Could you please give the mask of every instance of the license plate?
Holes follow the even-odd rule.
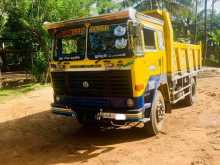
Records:
[[[104,118],[113,119],[115,119],[115,114],[113,113],[102,113],[102,115],[100,115]]]

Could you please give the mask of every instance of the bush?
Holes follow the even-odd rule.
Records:
[[[33,63],[33,67],[32,72],[34,73],[32,73],[34,76],[36,80],[36,81],[40,82],[44,82],[46,78],[46,75],[48,67],[48,59],[46,53],[42,52],[36,52],[38,53],[34,56]]]

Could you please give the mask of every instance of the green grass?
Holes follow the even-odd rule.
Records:
[[[18,87],[10,88],[8,88],[0,89],[0,103],[1,103],[9,99],[15,98],[15,97],[24,95],[24,94],[37,89],[48,86],[49,85],[42,85],[38,83],[32,83],[24,85]]]

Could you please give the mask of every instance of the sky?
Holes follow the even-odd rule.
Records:
[[[220,0],[217,2],[216,2],[215,6],[215,10],[218,12],[220,12]],[[211,4],[212,0],[208,0],[208,8],[212,9],[211,8]],[[112,0],[115,2],[122,2],[124,0]]]
[[[220,12],[220,1],[219,1],[217,2],[216,2],[215,6],[215,10],[218,12]],[[208,3],[208,8],[211,8],[211,0],[209,0]]]

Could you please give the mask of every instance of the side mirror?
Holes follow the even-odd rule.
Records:
[[[144,49],[143,45],[142,32],[142,25],[137,22],[131,21],[130,21],[128,25],[129,25],[129,29],[131,42],[133,54],[136,56],[144,56]]]

